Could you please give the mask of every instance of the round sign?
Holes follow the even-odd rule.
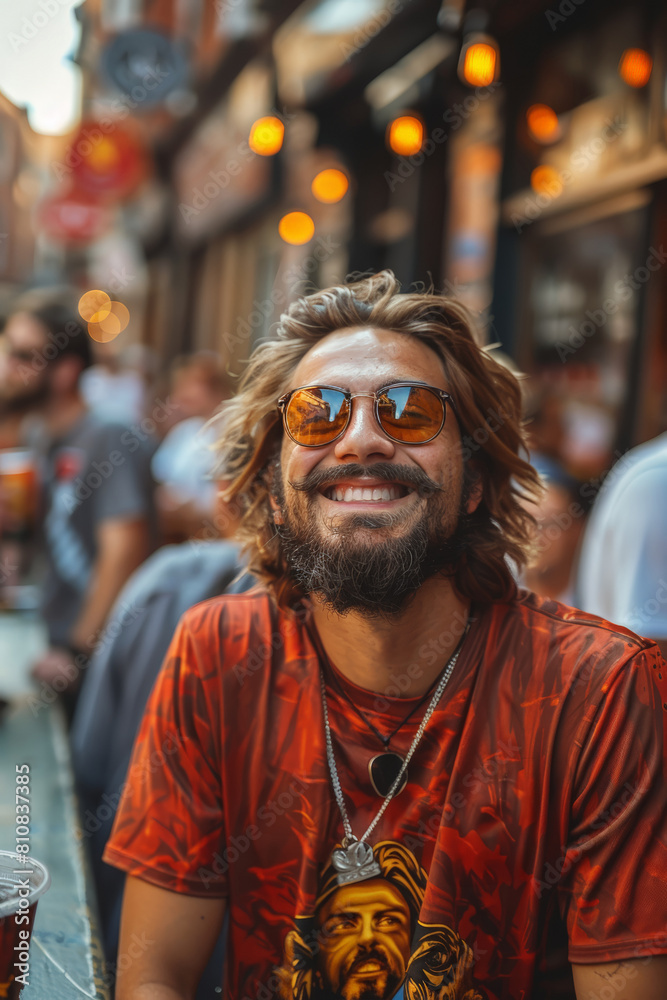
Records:
[[[102,52],[101,61],[102,69],[110,83],[121,92],[134,113],[161,103],[172,91],[185,85],[188,75],[188,63],[182,48],[165,35],[152,29],[143,28],[120,33],[113,38]]]

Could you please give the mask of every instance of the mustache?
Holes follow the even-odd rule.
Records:
[[[443,488],[418,467],[388,463],[377,463],[370,466],[354,463],[326,469],[315,469],[300,479],[290,481],[290,485],[294,490],[306,493],[317,491],[324,485],[333,485],[339,482],[372,477],[390,482],[400,481],[413,488],[420,497],[429,497],[439,492],[443,492]]]
[[[371,960],[376,961],[386,969],[390,970],[390,964],[387,954],[375,945],[366,950],[358,949],[355,954],[345,973],[348,976],[354,973],[357,968],[364,963]]]

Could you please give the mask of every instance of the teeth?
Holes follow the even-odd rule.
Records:
[[[389,486],[380,488],[376,487],[371,488],[351,487],[332,487],[326,492],[330,499],[340,502],[369,501],[389,501],[401,498],[401,488],[397,486],[391,485]]]

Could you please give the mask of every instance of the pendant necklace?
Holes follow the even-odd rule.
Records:
[[[324,674],[320,664],[320,685],[324,720],[327,760],[335,798],[341,815],[345,834],[341,847],[332,851],[331,862],[337,873],[337,881],[340,886],[381,876],[381,870],[373,856],[373,850],[367,839],[379,823],[391,800],[404,785],[408,766],[420,742],[426,727],[437,706],[456,665],[470,622],[468,621],[457,647],[446,665],[409,749],[377,813],[364,833],[358,839],[354,836],[348,816],[335,760],[328,710]]]
[[[374,791],[380,798],[384,799],[395,780],[404,762],[404,757],[389,748],[390,742],[431,695],[441,676],[436,677],[432,684],[401,721],[387,736],[383,735],[358,707],[343,688],[336,676],[336,670],[326,653],[316,630],[308,629],[321,661],[327,664],[331,681],[337,692],[384,747],[384,751],[371,757],[368,763],[369,781]],[[406,769],[395,792],[396,795],[400,794],[408,783],[408,774]],[[456,652],[462,643],[469,626],[468,621],[455,651]]]

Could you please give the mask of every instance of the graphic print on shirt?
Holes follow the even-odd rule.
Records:
[[[405,1000],[484,1000],[471,984],[472,950],[452,929],[443,924],[426,927],[417,923],[427,883],[427,873],[418,863],[413,853],[398,842],[385,840],[373,847],[373,856],[381,871],[382,876],[339,886],[334,866],[329,862],[320,879],[314,916],[297,917],[296,928],[286,936],[283,965],[275,971],[280,981],[279,995],[283,1000],[391,1000],[401,988]]]

